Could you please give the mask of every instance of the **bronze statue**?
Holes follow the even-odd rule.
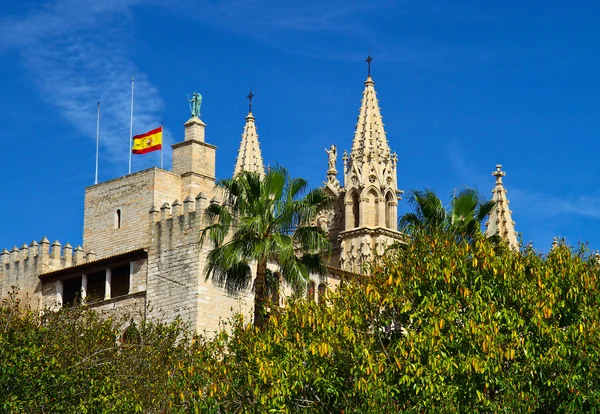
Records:
[[[190,109],[192,117],[196,117],[200,118],[200,110],[202,101],[202,97],[201,93],[193,92],[192,98],[190,99],[188,94],[188,100],[190,104]]]

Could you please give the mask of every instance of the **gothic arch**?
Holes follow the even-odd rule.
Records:
[[[380,225],[380,205],[379,205],[381,196],[379,191],[373,186],[371,186],[365,190],[365,196],[363,199],[362,211],[364,223],[365,226],[376,227]]]
[[[315,302],[316,285],[314,281],[313,282],[312,280],[308,282],[307,287],[306,295],[307,301],[311,302]]]
[[[396,204],[394,195],[392,191],[387,191],[385,195],[385,227],[391,229],[395,230],[396,228],[397,217],[396,208]]]

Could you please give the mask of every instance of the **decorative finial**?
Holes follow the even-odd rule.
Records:
[[[368,63],[368,77],[371,77],[371,63],[373,59],[370,55],[370,51],[369,49],[369,54],[366,60],[364,61]]]
[[[249,113],[252,113],[252,100],[255,95],[253,94],[251,89],[250,88],[250,92],[247,98],[249,101]]]
[[[492,176],[495,176],[496,178],[496,183],[497,185],[502,184],[502,177],[506,175],[506,173],[501,170],[502,166],[501,164],[497,164],[496,167],[496,171],[492,172]]]

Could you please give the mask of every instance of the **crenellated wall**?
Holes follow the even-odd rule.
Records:
[[[28,299],[31,306],[38,307],[42,304],[42,290],[38,275],[43,273],[64,268],[94,260],[96,256],[92,251],[86,252],[78,245],[74,250],[68,242],[63,247],[60,242],[56,241],[51,244],[45,236],[40,242],[33,241],[29,246],[25,244],[19,249],[15,246],[10,252],[5,248],[0,254],[0,298],[16,288],[18,297],[22,299]]]
[[[204,227],[203,212],[209,202],[219,202],[214,198],[209,201],[203,193],[199,193],[195,198],[187,197],[183,202],[175,200],[170,204],[165,202],[160,208],[154,207],[150,210],[150,244],[148,254],[148,278],[147,295],[150,317],[158,317],[164,320],[173,320],[177,315],[191,323],[198,332],[214,332],[219,326],[219,322],[230,317],[233,311],[240,311],[250,316],[253,301],[250,288],[238,294],[230,294],[223,288],[214,284],[210,279],[206,280],[204,272],[206,256],[210,246],[199,246],[200,231]]]

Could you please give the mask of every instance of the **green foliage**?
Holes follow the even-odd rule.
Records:
[[[453,234],[457,239],[464,239],[469,240],[481,233],[481,224],[495,206],[495,201],[484,201],[475,189],[464,189],[452,197],[450,206],[448,210],[444,209],[442,202],[432,190],[426,188],[422,191],[412,190],[409,202],[415,211],[404,214],[399,220],[399,227],[411,235],[424,234],[429,235],[443,233]]]
[[[0,399],[4,412],[130,412],[237,413],[294,412],[335,413],[456,412],[597,412],[600,405],[600,264],[582,247],[575,251],[562,244],[543,257],[529,248],[519,254],[478,237],[457,243],[453,236],[423,236],[372,266],[372,275],[345,281],[321,304],[294,299],[284,310],[271,314],[262,330],[240,316],[233,317],[229,326],[210,340],[188,334],[180,322],[172,325],[142,324],[127,335],[127,341],[121,340],[121,322],[80,309],[38,316],[5,304],[0,313]]]
[[[180,361],[191,361],[193,347],[186,330],[180,320],[168,325],[157,323],[144,323],[137,327],[130,326],[124,340],[123,332],[130,323],[127,319],[119,319],[80,307],[40,314],[25,308],[12,296],[2,302],[0,309],[0,395],[0,411],[11,413],[72,413],[98,413],[111,412],[134,413],[164,412],[176,406],[173,396],[179,390],[171,384],[172,374]]]

